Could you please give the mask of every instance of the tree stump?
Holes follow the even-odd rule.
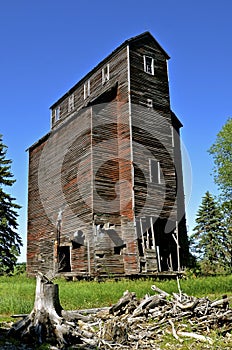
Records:
[[[75,338],[75,327],[71,322],[67,322],[62,315],[62,308],[60,304],[58,285],[51,282],[46,277],[39,273],[37,276],[34,307],[30,314],[23,319],[15,323],[9,331],[9,335],[20,339],[24,342],[28,342],[38,344],[46,343],[57,345],[61,348],[70,343],[72,338]]]

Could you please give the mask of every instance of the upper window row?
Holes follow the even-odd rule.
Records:
[[[154,75],[154,58],[147,56],[143,55],[144,61],[144,71],[149,74]],[[102,67],[102,85],[103,85],[109,81],[110,77],[110,68],[108,63],[103,69]],[[88,80],[84,85],[84,99],[85,99],[90,96],[91,92],[90,80]],[[74,108],[74,95],[73,93],[70,97],[69,95],[68,104],[68,112],[71,112]],[[60,107],[55,108],[55,121],[58,121],[60,118]],[[151,103],[150,99],[148,103]],[[149,105],[149,107],[153,107],[151,106]]]
[[[109,64],[107,64],[102,70],[102,85],[106,84],[105,83],[109,81],[110,77],[110,73]],[[90,96],[91,92],[90,81],[89,79],[84,85],[84,99],[85,99]]]
[[[68,101],[68,112],[72,112],[70,111],[74,110],[74,94],[73,94],[69,96]],[[55,108],[54,117],[55,115],[55,122],[59,120],[61,115],[61,110],[60,106],[59,106]]]
[[[110,71],[109,64],[107,64],[102,70],[102,85],[104,85],[110,78]],[[90,80],[89,80],[84,83],[84,99],[85,99],[90,96],[91,92]],[[74,108],[75,105],[74,94],[73,94],[69,96],[68,101],[68,112],[70,112],[75,109]],[[60,111],[61,113],[60,107],[57,107],[55,110],[55,121],[58,121],[60,118]]]

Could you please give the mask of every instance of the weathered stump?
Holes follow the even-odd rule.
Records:
[[[15,323],[9,331],[9,335],[20,339],[25,342],[40,344],[47,342],[47,343],[57,345],[61,348],[71,342],[71,338],[75,338],[74,324],[67,322],[62,315],[62,308],[59,300],[58,285],[54,284],[41,274],[39,273],[37,276],[34,307],[30,314],[23,319]]]

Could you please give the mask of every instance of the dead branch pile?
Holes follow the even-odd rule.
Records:
[[[117,303],[109,308],[72,311],[67,311],[61,310],[59,317],[59,327],[55,329],[62,333],[62,342],[58,342],[58,349],[63,348],[74,343],[77,349],[154,349],[158,350],[160,341],[165,333],[172,334],[179,342],[183,342],[185,337],[191,338],[212,345],[213,341],[209,336],[210,331],[216,329],[223,337],[232,330],[232,308],[229,307],[229,298],[223,295],[222,300],[212,301],[207,298],[198,298],[186,295],[180,291],[171,295],[153,285],[151,288],[156,294],[151,296],[147,295],[140,301],[133,292],[126,291]],[[69,333],[67,338],[65,332]]]
[[[147,295],[139,301],[134,293],[126,291],[120,300],[108,310],[101,311],[94,315],[94,323],[89,323],[81,322],[80,329],[88,331],[88,340],[83,337],[83,343],[88,343],[103,349],[159,349],[158,345],[159,341],[165,333],[170,333],[181,342],[186,337],[211,344],[214,343],[208,335],[209,331],[214,329],[219,330],[221,335],[225,335],[232,330],[232,310],[229,306],[229,299],[225,295],[221,300],[211,301],[207,298],[199,298],[191,297],[181,292],[177,294],[170,295],[153,285],[151,289],[159,294],[151,296]]]

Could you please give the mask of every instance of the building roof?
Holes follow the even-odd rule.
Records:
[[[34,143],[25,150],[27,151],[31,151],[38,146],[44,142],[48,139],[51,133],[50,131],[47,133]]]
[[[140,34],[129,39],[125,41],[113,51],[96,66],[89,72],[79,81],[66,93],[53,104],[50,108],[51,109],[52,109],[58,105],[66,98],[72,94],[76,89],[79,85],[83,84],[84,81],[88,80],[89,77],[97,70],[102,66],[116,53],[128,45],[147,38],[154,42],[160,49],[163,53],[166,58],[167,59],[171,58],[170,57],[157,41],[151,34],[151,33],[147,31],[145,32]]]

